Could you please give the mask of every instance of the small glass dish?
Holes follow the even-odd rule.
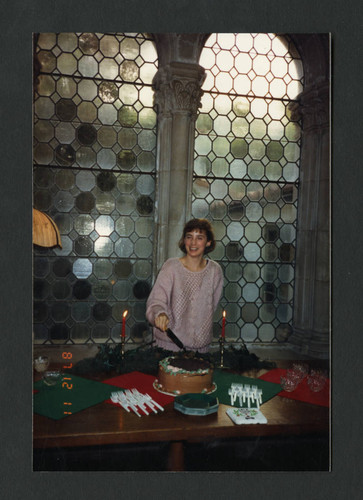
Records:
[[[36,372],[41,373],[46,371],[49,365],[49,361],[48,357],[44,356],[40,356],[34,359],[34,368]]]
[[[291,392],[295,390],[299,383],[298,379],[294,378],[286,377],[281,376],[280,381],[280,383],[284,391]]]
[[[327,379],[327,377],[325,373],[320,371],[314,371],[316,370],[312,371],[310,375],[308,376],[307,383],[309,387],[312,392],[318,392],[322,391],[326,383]]]
[[[46,385],[50,386],[54,386],[60,383],[62,379],[62,375],[60,371],[56,370],[52,370],[54,371],[46,371],[43,376],[43,380]]]
[[[301,362],[299,363],[293,363],[292,368],[292,370],[300,375],[301,379],[303,379],[309,372],[309,365],[305,363],[301,363]]]
[[[298,370],[291,369],[287,369],[286,372],[286,378],[290,380],[294,380],[298,384],[303,380],[304,376],[302,372]]]

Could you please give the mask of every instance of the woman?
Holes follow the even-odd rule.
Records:
[[[146,317],[154,327],[154,338],[159,347],[172,351],[179,351],[178,347],[170,341],[165,332],[169,327],[183,343],[187,350],[197,350],[202,353],[207,352],[212,339],[213,315],[220,300],[223,286],[223,276],[221,268],[215,261],[205,258],[205,254],[214,250],[216,244],[211,224],[206,219],[193,219],[185,224],[179,247],[185,255],[180,258],[170,258],[163,264],[147,302]]]

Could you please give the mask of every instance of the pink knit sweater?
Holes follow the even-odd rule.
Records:
[[[166,261],[162,267],[147,301],[146,317],[153,325],[155,317],[162,313],[166,313],[170,321],[168,326],[180,339],[188,350],[197,350],[201,352],[207,352],[212,339],[212,333],[213,315],[220,300],[223,286],[223,276],[221,268],[217,263],[211,260],[207,260],[207,265],[202,271],[192,272],[185,268],[178,258],[171,258]],[[178,347],[172,343],[164,332],[154,327],[153,331],[156,344],[160,347],[173,351],[179,351]]]

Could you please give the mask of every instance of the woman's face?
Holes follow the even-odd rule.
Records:
[[[187,254],[192,257],[198,257],[203,256],[206,247],[210,246],[211,242],[207,240],[206,230],[200,230],[196,229],[185,234],[184,243]]]

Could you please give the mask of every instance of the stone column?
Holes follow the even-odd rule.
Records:
[[[191,203],[195,123],[202,93],[201,87],[205,77],[205,70],[197,64],[172,62],[161,67],[153,79],[154,99],[154,104],[158,117],[157,182],[156,205],[155,242],[154,249],[154,274],[158,271],[167,258],[178,256],[180,252],[178,244],[185,222],[191,215]]]
[[[330,328],[330,176],[329,81],[323,80],[315,83],[307,88],[300,96],[297,112],[302,113],[303,123],[298,220],[297,247],[295,281],[294,316],[293,332],[289,340],[294,349],[314,357],[329,358]]]

